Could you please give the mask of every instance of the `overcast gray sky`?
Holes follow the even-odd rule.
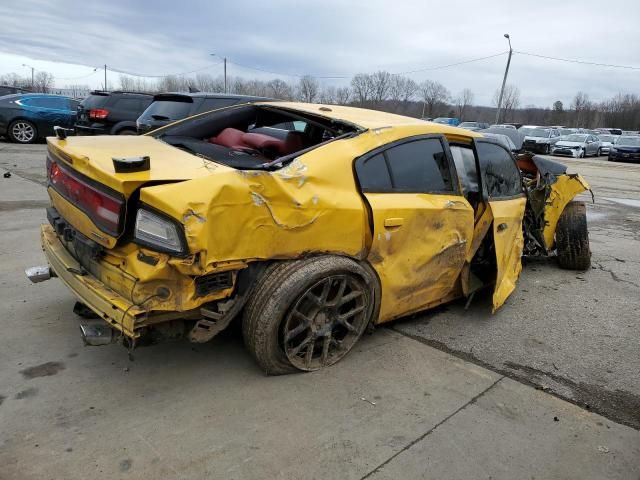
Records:
[[[58,88],[75,82],[100,87],[103,72],[92,73],[94,66],[105,64],[122,71],[153,75],[178,73],[200,69],[215,76],[223,72],[212,52],[230,58],[229,74],[265,79],[276,77],[240,65],[278,72],[283,80],[296,81],[294,75],[345,76],[382,69],[396,73],[455,63],[507,51],[508,46],[503,34],[510,32],[514,49],[542,55],[640,67],[640,0],[619,0],[612,4],[600,1],[519,1],[497,0],[431,1],[427,0],[305,1],[293,0],[243,1],[156,0],[152,2],[116,0],[96,2],[89,0],[25,0],[0,3],[0,73],[31,74],[23,62],[54,74]],[[578,89],[587,92],[592,100],[601,100],[619,93],[640,93],[640,70],[579,65],[514,54],[508,82],[521,88],[521,104],[548,106],[558,99],[568,105]],[[429,78],[443,83],[454,95],[464,88],[473,90],[477,104],[490,105],[494,90],[500,85],[507,55],[454,67],[409,74],[416,82]],[[349,82],[342,79],[321,79],[324,84],[341,85]],[[117,86],[117,73],[109,73],[111,81]]]

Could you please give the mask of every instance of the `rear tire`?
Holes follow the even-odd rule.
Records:
[[[135,130],[129,129],[123,129],[119,131],[118,130],[117,135],[137,135],[137,133]]]
[[[334,256],[322,256],[299,260],[273,263],[256,281],[256,287],[246,306],[243,321],[243,337],[247,348],[265,373],[272,375],[315,370],[332,365],[345,357],[355,344],[378,311],[378,289],[374,274],[367,268],[349,258]]]
[[[586,207],[585,202],[573,201],[566,206],[559,220],[556,230],[556,249],[559,266],[564,269],[576,270],[583,271],[589,269],[591,265],[591,255],[589,243],[588,230],[586,214]]]

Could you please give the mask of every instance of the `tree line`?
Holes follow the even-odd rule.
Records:
[[[454,94],[445,85],[433,80],[418,82],[408,77],[383,71],[354,75],[348,84],[340,87],[323,85],[313,76],[304,76],[293,82],[277,78],[269,80],[249,79],[238,76],[227,77],[227,93],[300,101],[366,107],[421,118],[433,118],[441,116],[456,117],[463,120],[494,123],[499,95],[499,88],[494,93],[491,107],[474,104],[475,94],[469,87]],[[640,96],[633,94],[619,94],[609,99],[598,102],[591,101],[586,93],[578,91],[567,107],[560,99],[547,108],[533,105],[521,106],[520,91],[517,86],[507,84],[503,95],[501,121],[514,123],[593,128],[603,126],[634,130],[640,129]],[[109,82],[107,89],[148,92],[186,92],[191,91],[224,92],[224,78],[202,73],[193,76],[168,76],[153,80],[125,75],[119,75],[117,88]],[[54,89],[54,76],[47,72],[39,71],[35,74],[32,85],[31,76],[21,76],[15,73],[0,75],[0,84],[26,88],[36,92],[48,93]],[[85,85],[64,85],[67,91],[85,91],[89,87]]]

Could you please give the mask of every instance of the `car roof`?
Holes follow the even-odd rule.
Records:
[[[137,95],[150,97],[154,95],[150,93],[141,92],[127,91],[115,90],[117,91],[107,91],[95,90],[90,92],[90,95],[107,96],[111,95],[118,94]]]
[[[274,101],[274,99],[263,97],[248,95],[207,92],[195,92],[191,93],[183,92],[163,92],[154,95],[154,101],[158,99],[176,97],[207,98],[218,98],[241,99],[247,99],[253,101]]]
[[[257,102],[256,105],[271,106],[276,108],[321,116],[326,118],[351,124],[366,129],[372,129],[405,126],[420,126],[426,133],[443,133],[462,134],[466,136],[474,136],[473,132],[455,127],[426,121],[419,119],[375,110],[346,106],[331,105],[295,102],[288,102]]]

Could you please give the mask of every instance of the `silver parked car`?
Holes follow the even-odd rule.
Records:
[[[570,156],[576,158],[583,158],[592,155],[601,156],[601,144],[597,136],[589,134],[572,134],[561,140],[557,141],[551,153],[554,155]]]
[[[605,155],[609,153],[611,148],[616,142],[616,140],[620,137],[609,134],[598,134],[597,136],[601,143],[600,148],[600,154]]]
[[[523,146],[524,149],[531,152],[538,153],[549,154],[556,143],[560,138],[560,132],[554,128],[535,128],[525,131],[525,138]]]

